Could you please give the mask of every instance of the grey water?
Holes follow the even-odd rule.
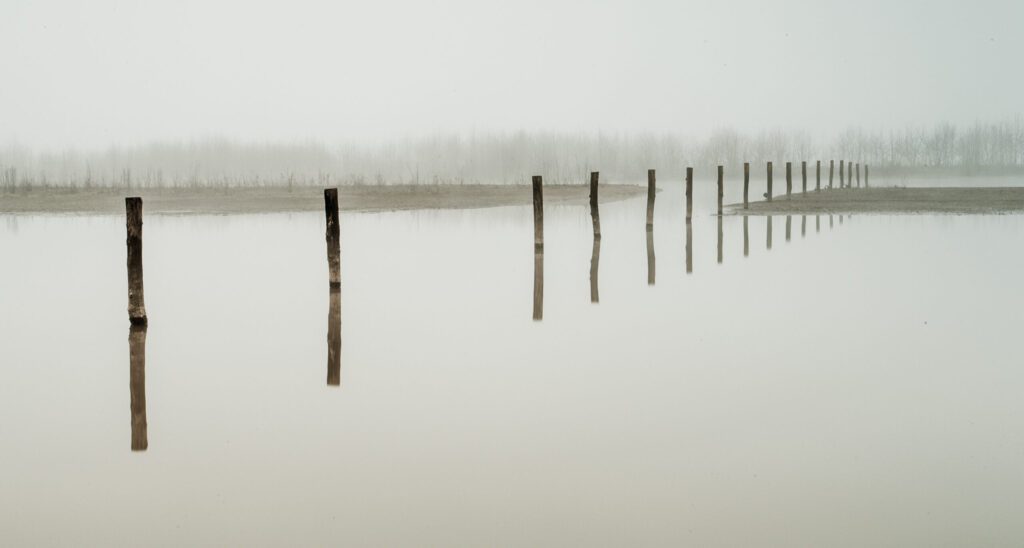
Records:
[[[1024,372],[1021,347],[1024,216],[859,215],[808,219],[713,217],[706,184],[688,231],[679,184],[665,181],[657,199],[653,232],[645,232],[645,198],[602,204],[602,240],[595,246],[587,206],[547,207],[543,257],[535,255],[530,207],[342,214],[341,292],[329,292],[322,213],[218,216],[147,216],[143,233],[148,330],[131,332],[126,314],[125,229],[121,216],[6,215],[0,227],[0,523],[10,544],[321,545],[1010,545],[1024,538],[1019,509],[1024,496]]]

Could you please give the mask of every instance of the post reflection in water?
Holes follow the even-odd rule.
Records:
[[[806,215],[802,215],[801,222],[801,235],[802,237],[806,236],[807,219]]]
[[[717,218],[717,263],[722,265],[723,261],[723,223],[721,214]]]
[[[592,303],[599,303],[598,275],[601,241],[601,235],[595,235],[593,243],[590,271],[590,295]]]
[[[834,227],[834,218],[832,214],[830,214],[829,217],[829,227],[830,229]]]
[[[748,216],[744,215],[743,218],[743,253],[745,257],[749,256],[749,229]]]
[[[655,255],[654,250],[653,229],[649,224],[646,231],[647,260],[648,272],[647,281],[648,285],[655,285]]]
[[[543,244],[535,245],[534,272],[533,303],[533,320],[537,321],[541,321],[543,316],[543,302],[544,264],[544,255]]]
[[[131,443],[131,451],[146,451],[148,447],[148,434],[146,412],[145,377],[145,362],[147,327],[143,325],[131,325],[129,333],[130,374]]]
[[[816,233],[819,233],[821,228],[820,215],[816,215],[815,218],[815,229]]]
[[[772,250],[772,229],[773,217],[770,215],[766,217],[767,221],[766,232],[766,246],[768,250]]]
[[[689,216],[686,220],[686,241],[685,245],[686,261],[686,273],[690,275],[693,271],[692,248],[692,222]]]
[[[341,323],[340,308],[341,304],[340,291],[339,287],[332,286],[330,290],[329,303],[328,326],[327,342],[328,346],[327,359],[327,385],[332,386],[340,386],[341,338]]]
[[[791,225],[792,219],[790,215],[786,215],[785,234],[785,239],[788,243],[791,238]]]

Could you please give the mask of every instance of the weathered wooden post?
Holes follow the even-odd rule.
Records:
[[[329,294],[328,332],[327,337],[328,350],[327,357],[327,386],[340,386],[341,331],[340,298],[340,287],[331,287]]]
[[[129,374],[130,394],[131,429],[131,451],[145,451],[148,447],[148,433],[146,413],[145,376],[145,361],[147,326],[139,324],[132,324],[129,331],[129,346],[130,370]]]
[[[856,165],[856,174],[857,188],[861,188],[860,167],[859,161]]]
[[[806,195],[807,189],[807,162],[803,160],[801,164],[802,176],[802,193]]]
[[[338,206],[338,199],[337,188],[329,188],[324,190],[326,226],[326,232],[327,254],[329,269],[329,281],[330,287],[335,288],[340,287],[340,232]]]
[[[717,171],[717,212],[718,216],[721,216],[723,212],[724,183],[723,166],[719,164]]]
[[[648,169],[648,184],[647,207],[646,225],[649,231],[653,227],[655,195],[656,191],[655,178],[655,169]]]
[[[869,167],[866,163],[864,167],[865,171],[865,181],[864,179],[865,184],[865,188],[869,188]]]
[[[845,179],[844,172],[845,174],[844,160],[840,160],[839,168],[840,182],[840,189],[845,188]]]
[[[767,201],[771,202],[773,195],[773,190],[772,188],[773,184],[772,169],[773,165],[770,160],[767,164],[767,190],[766,195]]]
[[[816,164],[816,180],[815,191],[820,191],[821,185],[821,161],[817,159]]]
[[[853,182],[853,162],[847,161],[847,188],[852,188]]]
[[[543,207],[542,184],[542,176],[532,176],[533,206],[535,242],[535,247],[542,248],[544,243],[543,228]]]
[[[791,196],[792,188],[791,162],[786,162],[786,192],[787,198]]]
[[[598,200],[598,188],[599,172],[591,172],[590,177],[590,194],[589,199],[592,218],[593,230],[593,234],[595,238],[601,238],[601,233]]]
[[[743,219],[743,252],[745,258],[749,255],[749,239],[748,216],[744,214]]]
[[[142,231],[143,227],[143,203],[141,197],[127,197],[126,201],[127,257],[128,283],[128,312],[130,323],[134,325],[146,326],[148,322],[144,299]]]
[[[828,187],[829,189],[833,189],[834,170],[834,160],[830,160],[829,165],[829,178]]]
[[[748,209],[748,202],[749,180],[749,176],[750,166],[749,162],[744,162],[744,171],[743,194],[743,204],[744,209]]]
[[[692,217],[693,180],[693,167],[686,167],[686,187],[685,191],[686,205],[686,218],[688,222]]]

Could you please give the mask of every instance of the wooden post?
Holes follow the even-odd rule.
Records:
[[[802,193],[806,195],[807,189],[807,162],[803,160],[801,164],[802,174]]]
[[[130,373],[129,371],[131,424],[131,451],[145,451],[148,447],[148,433],[146,413],[145,376],[145,353],[147,330],[146,325],[133,324],[130,328],[129,335]]]
[[[771,202],[772,200],[773,191],[772,186],[773,186],[772,167],[772,163],[770,160],[767,164],[767,191],[766,195],[767,201]]]
[[[144,299],[142,230],[143,226],[143,203],[140,197],[127,197],[126,201],[127,257],[128,283],[128,312],[130,323],[134,325],[146,326],[148,322]]]
[[[844,160],[840,160],[839,168],[840,182],[840,189],[845,188],[845,175]]]
[[[786,192],[787,198],[791,196],[792,189],[792,185],[791,162],[786,162]]]
[[[686,203],[686,218],[688,222],[692,217],[692,208],[693,186],[693,167],[686,167],[686,187],[685,191]]]
[[[815,191],[820,191],[821,185],[821,161],[817,159],[816,164],[816,180]]]
[[[724,183],[723,166],[719,164],[717,171],[717,212],[718,216],[721,216],[723,212]]]
[[[590,206],[592,218],[593,230],[593,234],[596,239],[601,237],[600,219],[598,201],[598,188],[599,172],[591,172],[590,177]]]
[[[743,252],[745,258],[749,255],[749,235],[748,220],[748,216],[744,215],[743,218]]]
[[[834,160],[830,160],[829,165],[829,180],[828,187],[829,189],[833,189],[834,170]]]
[[[847,188],[852,188],[853,182],[853,162],[847,161]]]
[[[865,184],[865,188],[869,188],[869,167],[866,163],[864,167],[865,173],[865,178],[864,180]]]
[[[542,176],[532,176],[533,203],[534,222],[535,242],[535,247],[542,248],[544,243],[543,228],[543,207],[542,184]]]
[[[329,269],[329,281],[330,287],[335,288],[340,287],[340,239],[339,235],[340,231],[339,222],[337,188],[329,188],[324,190],[326,225],[327,254]]]
[[[655,195],[656,190],[655,177],[655,169],[648,169],[648,183],[647,210],[646,225],[650,230],[653,226]]]
[[[749,162],[744,162],[744,171],[743,194],[743,205],[744,209],[748,209],[748,202],[749,180],[749,176],[750,166]]]
[[[341,323],[340,308],[341,304],[340,295],[340,287],[331,287],[329,294],[328,332],[327,337],[328,350],[327,355],[327,386],[340,386],[341,330]]]
[[[860,167],[859,161],[856,165],[856,174],[857,188],[861,188]]]

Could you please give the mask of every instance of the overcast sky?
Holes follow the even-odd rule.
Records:
[[[0,13],[0,144],[17,143],[34,147],[92,147],[153,141],[221,137],[252,141],[377,140],[429,133],[502,130],[669,131],[698,135],[721,127],[753,132],[764,128],[806,129],[820,135],[837,126],[860,125],[871,129],[946,121],[996,120],[1024,114],[1024,1],[737,1],[529,2],[443,1],[277,2],[154,1],[150,2],[1,0]]]

